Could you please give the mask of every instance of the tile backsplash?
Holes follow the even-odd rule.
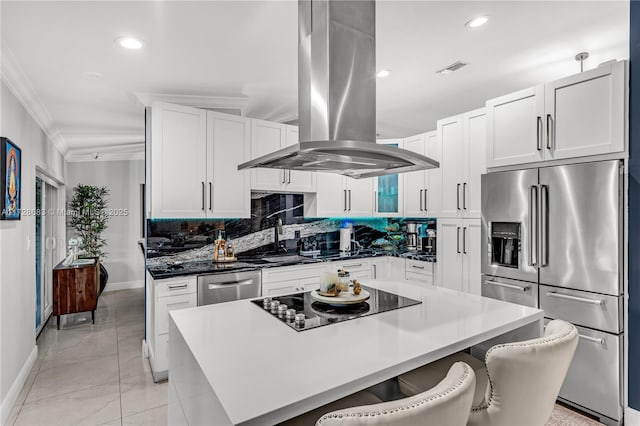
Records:
[[[147,255],[149,259],[168,256],[192,260],[202,260],[211,259],[213,254],[213,243],[221,231],[227,241],[234,245],[237,255],[256,256],[275,253],[275,229],[278,219],[282,219],[282,229],[278,237],[282,252],[294,253],[302,250],[316,249],[325,252],[339,251],[339,229],[350,224],[353,228],[355,239],[364,247],[403,251],[405,247],[405,223],[410,222],[427,224],[428,228],[436,228],[436,220],[423,218],[323,218],[305,219],[303,215],[303,194],[252,194],[251,219],[152,219],[147,221]]]

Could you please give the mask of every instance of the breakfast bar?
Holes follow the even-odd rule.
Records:
[[[243,425],[276,424],[441,358],[524,327],[532,328],[536,336],[542,333],[543,311],[536,309],[438,287],[417,285],[406,282],[377,280],[366,283],[366,289],[373,295],[367,302],[373,313],[340,321],[325,321],[324,325],[302,330],[289,326],[259,303],[244,300],[170,312],[169,349],[169,395],[168,424],[188,424]],[[394,310],[379,309],[384,297],[387,304],[397,300],[412,300],[417,303],[403,303]]]

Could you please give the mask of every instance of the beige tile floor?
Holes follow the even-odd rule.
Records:
[[[141,355],[141,343],[144,333],[144,294],[142,289],[103,293],[100,298],[96,316],[96,324],[92,326],[90,313],[71,315],[64,317],[61,331],[57,331],[53,317],[38,339],[38,358],[10,416],[8,424],[27,425],[166,425],[167,383],[154,384],[148,363]]]
[[[92,326],[90,313],[64,316],[62,329],[57,331],[54,317],[38,338],[38,358],[11,414],[7,424],[36,426],[41,425],[166,425],[167,405],[167,383],[154,384],[148,363],[141,355],[141,343],[144,332],[144,295],[142,289],[104,293],[100,298],[96,318],[96,324]],[[557,404],[548,426],[591,426],[599,423]]]

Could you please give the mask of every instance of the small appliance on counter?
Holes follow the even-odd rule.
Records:
[[[418,235],[417,231],[418,227],[416,223],[410,222],[406,224],[406,243],[408,251],[417,251],[417,243]]]
[[[427,227],[423,228],[422,227],[422,231],[418,238],[418,251],[425,254],[430,255],[436,255],[436,251],[437,245],[436,240],[436,231],[432,229],[424,229]]]
[[[339,233],[340,237],[340,244],[339,248],[341,256],[349,256],[351,252],[351,241],[352,227],[345,227],[340,229]]]

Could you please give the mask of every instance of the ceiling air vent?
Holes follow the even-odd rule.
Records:
[[[448,74],[458,70],[459,69],[467,65],[468,65],[468,63],[460,61],[454,62],[456,63],[451,64],[444,68],[437,71],[436,72],[436,73],[441,74]]]

